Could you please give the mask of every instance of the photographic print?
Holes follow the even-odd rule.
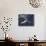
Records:
[[[19,14],[18,17],[18,25],[21,26],[34,26],[34,14]]]

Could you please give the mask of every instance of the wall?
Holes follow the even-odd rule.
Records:
[[[44,39],[46,39],[46,15],[44,21],[45,19],[44,27],[45,25],[44,30]]]
[[[0,0],[0,17],[5,17],[3,16],[9,17],[13,17],[13,20],[12,25],[10,31],[7,32],[9,33],[18,40],[26,40],[30,37],[31,37],[35,34],[36,34],[38,39],[40,40],[44,40],[45,38],[44,33],[45,27],[44,29],[45,25],[44,26],[45,22],[45,20],[44,22],[45,18],[46,12],[45,14],[46,10],[46,7],[43,3],[42,7],[36,8],[31,7],[28,0]],[[35,26],[33,27],[19,27],[18,24],[18,14],[34,14],[35,18]],[[0,36],[0,39],[4,39],[4,37]],[[2,32],[4,34],[1,30],[0,33],[1,31],[0,35],[2,35]]]

